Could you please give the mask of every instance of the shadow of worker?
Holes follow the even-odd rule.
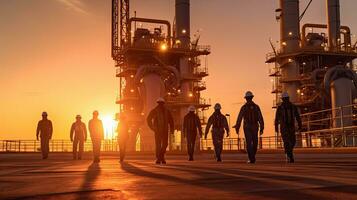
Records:
[[[88,168],[83,181],[81,185],[80,190],[77,197],[78,200],[81,199],[91,199],[93,198],[95,194],[91,191],[96,191],[95,184],[95,183],[99,176],[101,172],[101,169],[99,163],[95,163],[93,162]]]

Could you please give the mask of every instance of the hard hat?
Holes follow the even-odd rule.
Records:
[[[160,97],[159,97],[156,102],[159,103],[164,103],[165,102],[164,98]]]
[[[48,115],[47,112],[42,112],[42,116],[47,116]]]
[[[245,98],[250,97],[254,97],[253,93],[251,91],[247,91],[245,94]]]
[[[96,109],[94,112],[93,110],[93,115],[99,115],[99,113]]]
[[[81,118],[81,115],[76,115],[76,118]]]
[[[221,109],[221,105],[218,103],[216,103],[214,107],[215,110],[220,110]]]
[[[281,96],[283,98],[289,98],[289,94],[287,92],[283,92]]]
[[[188,107],[188,111],[190,112],[194,112],[195,111],[195,107],[191,105],[191,106]]]

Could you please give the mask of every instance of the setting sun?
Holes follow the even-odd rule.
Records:
[[[104,131],[104,135],[105,139],[115,139],[116,137],[116,131],[117,123],[112,116],[113,115],[107,114],[103,116],[102,119]]]

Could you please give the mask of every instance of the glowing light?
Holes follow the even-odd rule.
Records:
[[[175,43],[176,44],[181,44],[181,41],[180,40],[176,40]]]
[[[164,44],[161,44],[160,48],[162,51],[166,51],[168,47],[166,43],[162,43]]]
[[[189,93],[188,95],[189,97],[193,97],[193,93]]]
[[[304,65],[306,65],[306,62],[301,63]]]
[[[290,62],[293,62],[293,60],[289,58],[288,61],[288,62],[292,63]]]
[[[286,42],[282,42],[282,45],[285,46],[288,44]]]
[[[141,114],[143,117],[145,115],[143,111]]]
[[[133,111],[134,109],[134,107],[130,107],[130,110]]]
[[[182,31],[183,34],[186,34],[186,30],[184,28]]]
[[[133,93],[134,91],[134,89],[131,89],[130,92]]]
[[[291,36],[294,34],[291,32],[288,33],[290,37]]]
[[[117,124],[115,120],[109,115],[104,115],[104,117],[102,119],[103,126],[104,132],[104,137],[107,139],[114,139],[115,137],[115,131]]]
[[[132,75],[130,75],[131,78],[135,78],[134,77],[133,73]]]

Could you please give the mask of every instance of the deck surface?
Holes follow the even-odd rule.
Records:
[[[195,162],[188,162],[185,155],[167,155],[168,165],[153,165],[153,155],[130,155],[125,163],[120,164],[116,156],[110,155],[103,155],[100,164],[92,164],[90,154],[86,154],[83,160],[73,161],[70,154],[50,154],[49,160],[41,160],[39,154],[0,154],[0,199],[12,199],[16,198],[27,199],[152,199],[301,199],[357,199],[357,154],[307,153],[300,153],[296,155],[297,162],[293,164],[285,164],[283,154],[259,154],[255,165],[246,164],[246,155],[241,153],[237,154],[224,154],[222,163],[215,162],[211,154],[197,154]]]

